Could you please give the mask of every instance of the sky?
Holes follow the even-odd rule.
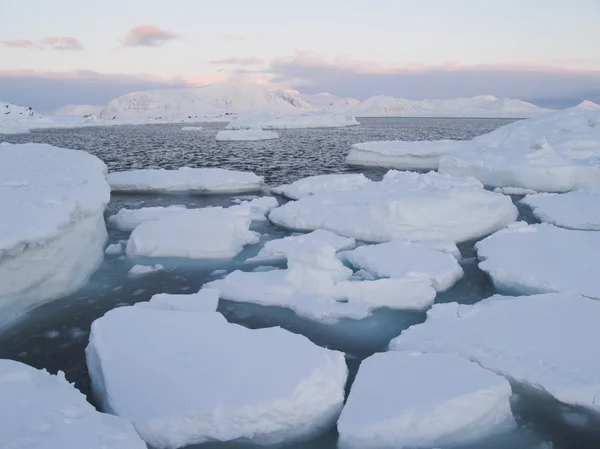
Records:
[[[278,88],[295,89],[305,93],[325,92],[362,99],[376,94],[415,99],[446,98],[484,94],[524,99],[546,107],[566,107],[585,99],[600,101],[600,0],[304,0],[298,3],[287,0],[229,0],[220,2],[196,0],[104,0],[100,3],[77,0],[45,0],[41,2],[30,0],[0,0],[0,100],[31,106],[46,112],[64,104],[104,104],[119,95],[136,90],[169,87],[199,86],[214,82],[255,82]]]

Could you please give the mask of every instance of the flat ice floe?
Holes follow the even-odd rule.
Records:
[[[16,361],[0,359],[0,446],[4,449],[59,449],[146,449],[146,445],[139,437],[129,422],[115,416],[99,413],[87,402],[85,397],[66,380],[62,372],[53,375]]]
[[[514,297],[494,296],[474,305],[436,304],[429,311],[425,323],[411,327],[391,342],[390,348],[401,351],[419,351],[429,353],[449,352],[458,354],[479,364],[483,367],[540,392],[549,394],[564,404],[584,407],[598,413],[600,409],[600,359],[590,355],[596,353],[596,343],[600,335],[600,302],[571,293],[558,293],[541,295]]]
[[[340,235],[370,242],[383,242],[396,239],[417,241],[442,239],[460,242],[482,237],[506,226],[517,218],[518,212],[509,197],[485,190],[480,182],[472,178],[456,178],[432,172],[425,174],[389,171],[380,182],[369,182],[349,190],[323,190],[277,208],[269,213],[269,219],[276,224],[287,228],[305,231],[320,229],[325,229]]]
[[[204,130],[204,128],[200,126],[185,126],[187,127],[182,127],[181,131],[200,131]]]
[[[209,288],[205,288],[194,294],[168,294],[164,293],[153,295],[150,301],[137,303],[133,306],[161,310],[199,313],[216,312],[218,306],[219,294],[217,290]]]
[[[296,200],[302,197],[322,192],[333,191],[351,191],[369,184],[371,181],[362,174],[327,174],[325,175],[316,175],[301,179],[289,184],[282,185],[272,189],[273,193],[285,196],[288,198]]]
[[[516,426],[510,407],[511,387],[506,379],[454,354],[425,354],[419,355],[401,352],[377,353],[362,362],[338,423],[339,447],[345,449],[361,448],[386,449],[450,446],[473,443],[494,435],[513,430]]]
[[[442,157],[439,166],[439,172],[457,176],[474,176],[486,185],[494,187],[517,187],[546,192],[566,192],[574,189],[600,185],[600,111],[579,111],[567,110],[509,124],[465,143],[464,149]]]
[[[83,284],[102,261],[107,234],[103,216],[104,209],[110,198],[110,190],[105,178],[107,168],[103,162],[86,152],[64,149],[44,144],[24,144],[16,145],[4,143],[0,145],[0,272],[0,322],[7,320],[40,303],[72,292]]]
[[[280,117],[269,114],[265,114],[245,117],[241,117],[229,123],[225,128],[229,130],[241,130],[262,129],[266,130],[287,129],[322,128],[337,128],[360,125],[355,117],[344,114],[338,114],[327,112],[314,112],[300,115],[293,115]]]
[[[346,159],[346,164],[367,167],[381,167],[405,170],[437,170],[441,156],[450,153],[459,148],[464,147],[464,142],[453,140],[423,141],[409,141],[395,140],[393,141],[377,141],[354,144]]]
[[[480,262],[479,267],[490,275],[495,286],[505,292],[524,294],[545,293],[567,291],[576,292],[594,299],[600,299],[600,283],[598,279],[600,272],[600,233],[591,231],[568,230],[547,224],[531,225],[519,222],[486,238],[475,245]]]
[[[279,137],[278,133],[271,131],[266,131],[254,129],[242,129],[240,130],[223,130],[218,132],[216,136],[216,141],[248,141],[269,140],[278,139]]]
[[[586,230],[600,231],[600,188],[588,189],[577,190],[563,194],[539,194],[527,196],[520,202],[527,205],[532,209],[535,216],[542,221],[548,223],[564,228]]]
[[[144,276],[164,269],[163,265],[157,264],[152,266],[146,265],[135,265],[128,271],[128,276],[135,277]]]
[[[260,190],[264,179],[250,172],[244,172],[215,168],[195,168],[183,167],[176,170],[154,169],[146,169],[109,173],[107,178],[112,190],[119,192],[188,192],[202,194],[216,194],[249,192]]]
[[[333,428],[342,408],[347,371],[343,354],[318,347],[302,336],[277,328],[251,330],[228,322],[218,313],[191,313],[150,309],[137,306],[114,309],[93,323],[86,355],[94,393],[105,411],[129,420],[143,439],[152,447],[170,449],[206,442],[225,441],[249,442],[260,445],[285,443],[309,439]]]

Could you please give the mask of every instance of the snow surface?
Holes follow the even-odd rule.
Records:
[[[312,438],[333,428],[342,408],[347,371],[343,354],[318,347],[305,338],[276,327],[267,329],[253,330],[229,323],[219,313],[193,313],[159,310],[136,306],[114,309],[93,323],[86,354],[93,390],[103,409],[131,421],[142,438],[152,447],[170,449],[211,441],[245,441],[260,445],[286,443]]]
[[[600,188],[588,189],[578,190],[563,194],[538,194],[526,196],[521,202],[531,207],[536,217],[542,221],[548,223],[564,228],[586,230],[600,231]]]
[[[338,422],[339,447],[343,449],[355,448],[392,449],[414,447],[446,447],[477,442],[491,436],[513,430],[516,426],[510,407],[511,387],[506,379],[454,354],[427,354],[417,355],[399,352],[377,353],[362,362],[348,399]]]
[[[583,101],[577,105],[569,109],[579,110],[594,111],[600,110],[600,104],[598,104],[589,100],[585,100]]]
[[[596,299],[600,299],[600,284],[597,279],[600,274],[600,233],[596,232],[562,229],[549,224],[529,225],[523,222],[518,222],[486,238],[475,245],[480,262],[479,267],[489,274],[497,288],[509,293],[527,294],[571,291]]]
[[[142,265],[135,265],[129,270],[128,275],[131,277],[137,277],[146,275],[155,272],[163,270],[165,268],[161,265],[157,264],[152,266]]]
[[[558,293],[541,295],[512,297],[494,296],[474,305],[436,304],[428,312],[425,323],[411,327],[391,342],[390,348],[401,351],[419,351],[429,353],[449,352],[458,354],[479,364],[483,367],[531,388],[551,395],[564,404],[577,405],[600,412],[600,360],[590,355],[595,353],[600,330],[597,324],[600,319],[600,303],[573,293]]]
[[[16,361],[0,359],[0,446],[4,449],[137,449],[147,449],[145,445],[128,422],[115,416],[99,413],[87,402],[85,397],[68,382],[62,372],[53,375]]]
[[[82,285],[102,261],[107,234],[103,216],[104,209],[110,198],[110,190],[105,178],[107,168],[103,162],[86,152],[64,149],[44,144],[14,144],[1,143],[0,148],[0,258],[0,322],[7,320],[40,303],[70,293]]]
[[[441,157],[439,168],[439,172],[457,176],[474,176],[486,185],[494,187],[517,187],[546,192],[563,192],[600,184],[600,111],[583,111],[567,110],[509,124],[465,143],[465,148]]]
[[[200,126],[189,126],[185,127],[182,127],[181,130],[184,131],[200,131],[204,130],[204,128]]]
[[[205,313],[216,312],[218,306],[219,294],[217,290],[209,288],[204,288],[197,293],[193,294],[168,294],[164,293],[153,295],[150,301],[137,303],[133,306],[154,309],[173,311],[199,313]]]
[[[195,168],[183,167],[176,170],[154,169],[145,169],[110,173],[107,178],[112,190],[123,192],[187,192],[203,194],[216,194],[249,192],[260,190],[264,179],[250,172],[244,172],[215,168]]]
[[[266,131],[255,129],[243,129],[241,130],[222,130],[217,133],[216,138],[217,141],[246,141],[269,140],[278,139],[279,137],[278,133],[270,131]]]
[[[453,140],[423,141],[406,141],[396,140],[394,141],[377,141],[354,144],[346,159],[347,164],[356,166],[393,168],[404,170],[437,170],[441,156],[452,152],[458,148],[464,146],[464,142]]]
[[[241,117],[229,123],[225,128],[231,130],[259,130],[294,129],[317,128],[338,128],[361,125],[353,116],[342,114],[336,114],[328,112],[313,112],[307,114],[288,116],[277,116],[269,114],[264,114]]]
[[[450,240],[461,242],[482,237],[506,226],[517,218],[518,213],[510,197],[484,190],[482,184],[472,178],[456,178],[432,172],[425,174],[409,172],[398,172],[392,170],[379,182],[367,182],[362,186],[348,190],[325,190],[285,204],[271,211],[268,218],[276,224],[287,228],[305,231],[320,229],[325,229],[340,235],[370,242],[383,242],[396,239],[416,240]]]
[[[305,196],[312,195],[316,193],[330,191],[341,191],[354,190],[370,183],[370,180],[362,174],[336,174],[316,175],[301,179],[289,184],[282,185],[272,189],[273,193],[285,196],[291,199],[297,200]]]

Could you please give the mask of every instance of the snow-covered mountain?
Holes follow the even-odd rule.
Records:
[[[63,116],[78,116],[83,117],[88,116],[99,115],[104,106],[81,104],[68,104],[57,109],[54,113],[54,115]]]
[[[351,108],[359,104],[361,101],[354,98],[340,98],[329,93],[321,93],[317,94],[301,94],[301,98],[312,106],[313,110],[321,110],[336,113],[345,113]]]
[[[600,105],[596,103],[589,100],[585,100],[583,101],[577,105],[570,108],[568,109],[574,110],[578,110],[593,111],[600,110]]]
[[[201,87],[153,90],[130,93],[112,100],[99,114],[104,117],[176,117],[191,116],[204,117],[217,116],[225,114],[245,114],[268,113],[279,115],[288,115],[309,112],[314,109],[298,95],[294,93],[280,90],[274,92],[261,85],[225,83],[221,84],[213,84]]]
[[[0,120],[15,120],[32,119],[39,118],[42,116],[30,107],[19,106],[14,104],[0,101]]]

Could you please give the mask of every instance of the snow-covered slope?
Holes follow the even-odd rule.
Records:
[[[354,98],[340,98],[329,93],[320,93],[316,94],[301,94],[301,98],[312,106],[313,109],[318,110],[323,110],[336,113],[339,112],[345,112],[352,107],[357,105],[361,102]]]
[[[600,104],[598,104],[589,100],[585,100],[580,103],[568,109],[575,110],[593,111],[600,110]]]
[[[19,106],[14,104],[0,101],[0,115],[2,116],[2,120],[19,120],[29,118],[39,118],[42,116],[30,107]]]
[[[89,116],[95,116],[99,115],[104,106],[99,105],[77,104],[69,104],[61,107],[54,111],[54,115],[63,116],[82,116],[80,117]]]

